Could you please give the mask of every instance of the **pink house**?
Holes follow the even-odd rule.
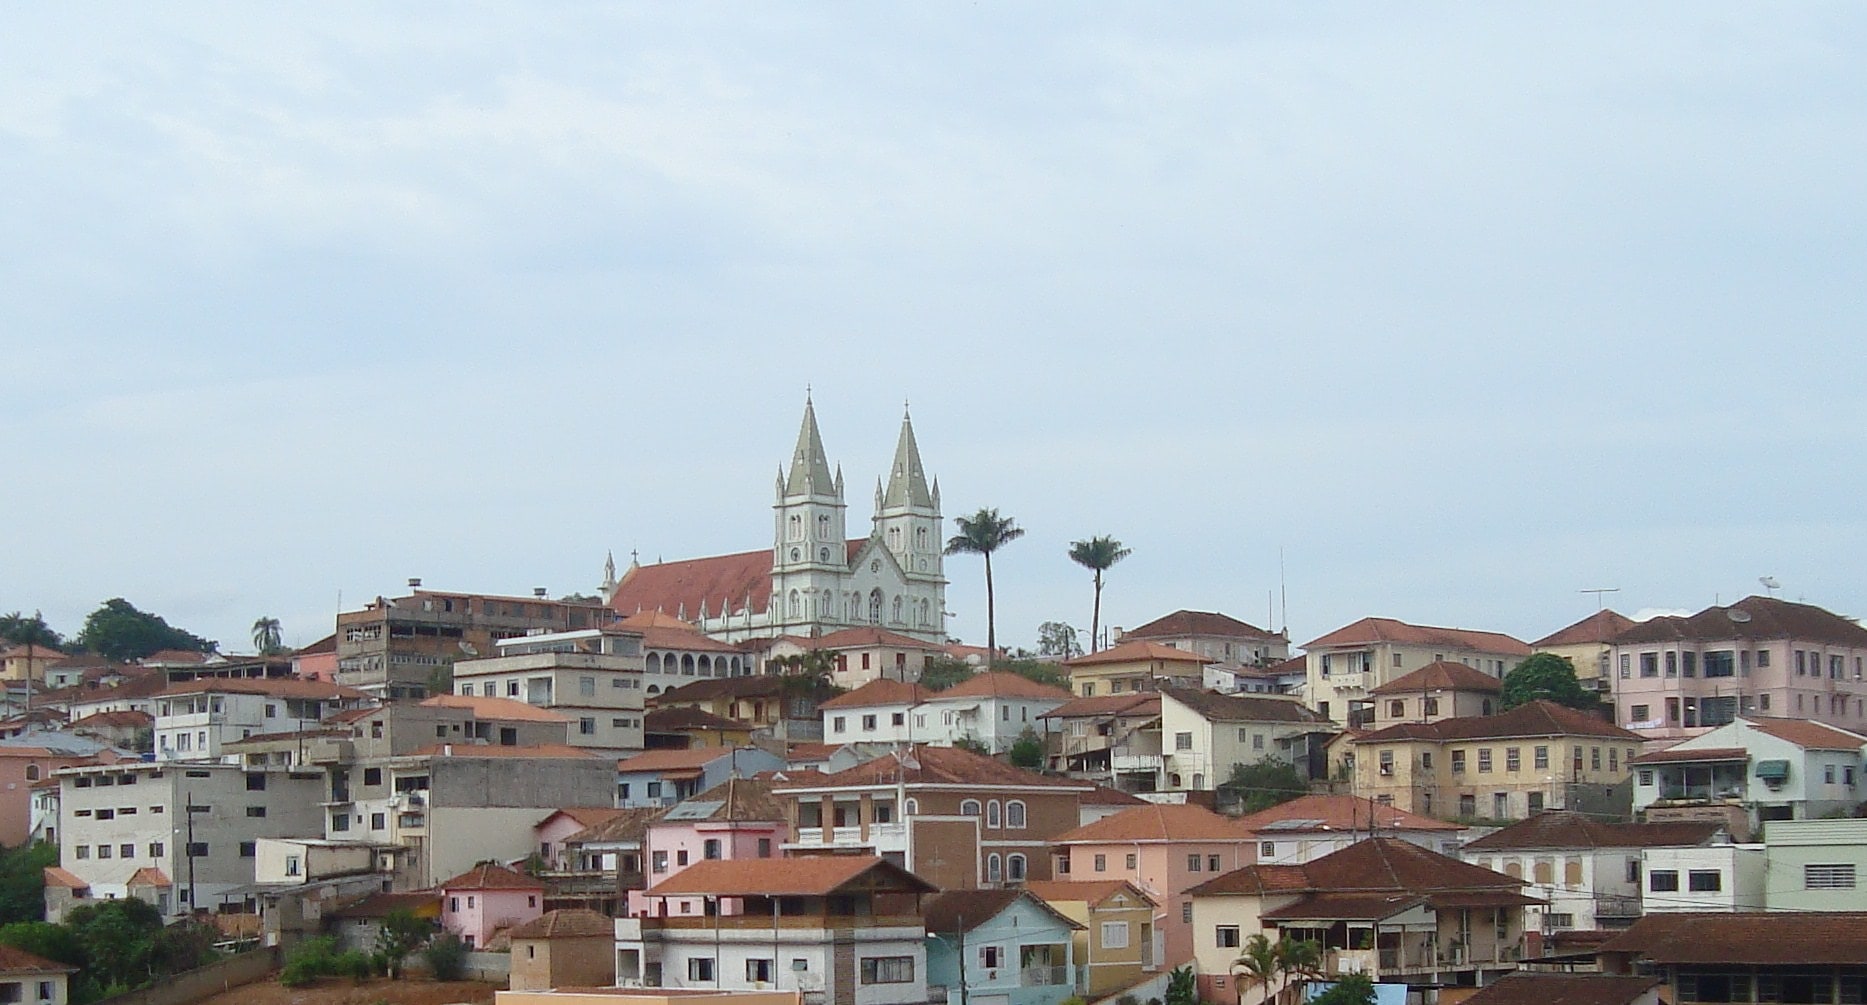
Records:
[[[494,863],[484,863],[439,885],[442,895],[441,925],[458,935],[471,947],[485,947],[496,931],[517,926],[541,916],[544,887],[538,880]]]
[[[1159,905],[1151,934],[1155,941],[1154,958],[1174,967],[1193,959],[1192,902],[1187,891],[1213,877],[1255,863],[1253,836],[1231,820],[1194,805],[1149,805],[1130,808],[1060,835],[1057,840],[1056,878],[1071,881],[1123,880],[1134,884]]]
[[[548,868],[561,870],[572,868],[567,860],[563,842],[568,838],[627,813],[628,811],[611,807],[568,807],[555,811],[533,827],[539,856]]]
[[[646,891],[630,891],[630,916],[658,916],[703,915],[704,897],[652,897],[655,887],[697,862],[711,860],[777,859],[789,833],[785,812],[772,795],[770,781],[732,778],[671,808],[648,828],[643,841]]]

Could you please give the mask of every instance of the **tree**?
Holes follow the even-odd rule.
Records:
[[[1090,642],[1090,651],[1095,652],[1099,644],[1099,626],[1100,601],[1103,588],[1103,574],[1112,566],[1130,555],[1132,550],[1122,546],[1121,542],[1109,536],[1098,536],[1082,541],[1072,542],[1069,553],[1070,559],[1094,572],[1094,604]]]
[[[1268,989],[1277,972],[1277,956],[1273,945],[1267,936],[1261,932],[1252,934],[1245,942],[1241,954],[1233,963],[1234,972],[1242,973],[1251,983]]]
[[[1321,946],[1315,941],[1280,938],[1273,948],[1277,961],[1277,969],[1282,978],[1281,992],[1287,990],[1292,976],[1314,976],[1318,971],[1322,962]]]
[[[64,926],[42,921],[21,921],[0,926],[0,944],[29,952],[44,958],[75,966],[83,966],[85,961],[81,950],[72,932]]]
[[[936,692],[945,690],[974,676],[975,668],[964,661],[945,657],[935,657],[922,670],[919,680],[920,686],[926,690]]]
[[[434,925],[427,919],[419,917],[407,908],[397,908],[386,914],[379,929],[375,950],[386,962],[390,977],[400,979],[403,961],[422,946],[434,932]]]
[[[51,629],[37,610],[32,616],[24,616],[19,610],[5,615],[0,615],[0,641],[21,645],[33,645],[59,649],[65,642],[58,632]]]
[[[996,669],[1016,674],[1034,682],[1068,691],[1070,687],[1068,675],[1056,662],[1026,656],[1002,662]]]
[[[1537,653],[1527,658],[1505,675],[1502,690],[1502,710],[1507,710],[1538,699],[1549,700],[1573,708],[1587,711],[1597,708],[1597,699],[1583,688],[1577,679],[1572,661],[1568,658],[1551,653]]]
[[[143,658],[166,648],[210,653],[216,650],[218,644],[171,626],[159,616],[141,611],[123,598],[112,598],[88,615],[82,629],[74,641],[87,650],[114,660],[130,660]]]
[[[1308,783],[1292,764],[1267,756],[1252,764],[1234,764],[1228,778],[1221,787],[1238,792],[1243,812],[1254,813],[1308,794]]]
[[[251,627],[251,637],[257,652],[261,655],[274,655],[284,651],[282,640],[282,626],[278,619],[267,616],[260,616]]]
[[[1197,1005],[1197,991],[1194,970],[1190,964],[1172,970],[1168,976],[1168,982],[1165,994],[1165,1005]]]
[[[992,567],[992,554],[1005,545],[1024,535],[1023,529],[1017,527],[1013,518],[1001,516],[995,508],[982,508],[970,517],[955,517],[960,533],[949,539],[944,550],[947,555],[970,553],[983,555],[987,598],[988,658],[995,663],[999,655],[996,644],[995,621],[995,600]]]
[[[153,905],[136,898],[120,898],[87,903],[72,910],[65,920],[85,958],[84,975],[99,988],[123,987],[134,988],[146,982],[153,976],[157,934],[163,929],[162,915]]]
[[[1082,654],[1082,649],[1077,639],[1077,630],[1067,623],[1051,621],[1040,624],[1038,635],[1038,654],[1059,657],[1066,659]]]
[[[44,918],[44,868],[58,864],[59,854],[56,846],[42,842],[8,849],[0,853],[0,924],[38,921]]]
[[[470,950],[458,936],[444,932],[430,941],[423,954],[435,979],[441,981],[454,981],[462,979],[465,973],[466,955]]]
[[[1374,1005],[1376,998],[1375,984],[1367,973],[1346,973],[1337,976],[1331,986],[1311,1000],[1309,1005]]]
[[[1045,753],[1043,741],[1032,727],[1027,725],[1010,748],[1009,759],[1013,766],[1029,769],[1039,769],[1044,765]]]

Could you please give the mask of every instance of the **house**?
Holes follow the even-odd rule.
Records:
[[[614,625],[614,629],[639,635],[644,656],[645,695],[654,697],[700,678],[735,677],[757,674],[760,668],[757,660],[742,648],[707,636],[694,625],[669,613],[653,610],[633,611]],[[663,567],[659,565],[647,568],[658,571]]]
[[[1265,666],[1289,659],[1289,641],[1287,632],[1271,632],[1218,612],[1179,610],[1127,631],[1114,629],[1114,642],[1146,641],[1170,646],[1196,654],[1221,667]]]
[[[602,627],[617,616],[594,601],[572,600],[552,601],[541,593],[523,597],[422,590],[420,579],[409,580],[410,595],[394,598],[377,597],[362,609],[336,615],[336,682],[388,699],[424,698],[434,671],[466,655],[493,652],[496,639],[524,636],[531,632],[566,632]]]
[[[1292,765],[1303,778],[1325,777],[1328,769],[1322,741],[1336,732],[1335,726],[1293,697],[1277,695],[1229,695],[1165,685],[1160,688],[1161,709],[1162,765],[1159,790],[1209,790],[1225,783],[1237,768],[1270,759]]]
[[[1449,661],[1465,664],[1500,680],[1532,651],[1529,646],[1516,638],[1497,632],[1415,625],[1388,618],[1369,616],[1304,644],[1307,663],[1306,700],[1313,708],[1342,725],[1361,729],[1369,723],[1370,690],[1431,663]]]
[[[1624,928],[1642,914],[1643,854],[1654,849],[1698,849],[1729,841],[1717,822],[1626,823],[1603,820],[1579,812],[1551,811],[1532,816],[1469,843],[1460,852],[1465,861],[1531,883],[1527,892],[1546,904],[1529,908],[1526,926],[1546,938],[1559,931]]]
[[[0,1002],[32,1002],[41,1005],[66,1005],[70,1000],[68,981],[77,968],[40,957],[28,951],[10,946],[0,946]]]
[[[64,918],[72,909],[93,899],[89,883],[74,873],[57,866],[48,866],[41,869],[44,888],[45,915],[47,920],[56,923]]]
[[[571,745],[575,731],[570,717],[558,711],[508,697],[442,693],[419,701],[418,708],[445,709],[466,713],[467,721],[462,728],[471,741],[508,746],[539,744]],[[603,753],[605,748],[591,744],[583,744],[593,755]],[[449,735],[444,738],[437,733],[435,739],[457,739],[450,724]]]
[[[1019,889],[949,891],[927,898],[922,905],[927,937],[927,981],[930,999],[960,1005],[973,1001],[997,1000],[1009,1005],[1056,1005],[1078,995],[1079,983],[1073,938],[1084,926],[1054,909],[1043,900]]]
[[[1048,760],[1052,771],[1109,785],[1126,792],[1155,792],[1162,772],[1161,699],[1157,692],[1138,692],[1076,699],[1041,716],[1057,725],[1050,737]]]
[[[812,638],[785,636],[778,637],[764,653],[768,672],[779,672],[787,658],[822,654],[832,661],[831,681],[839,687],[854,690],[876,680],[917,681],[932,661],[944,655],[939,642],[916,638],[876,626],[861,626],[842,629]]]
[[[709,747],[681,750],[651,750],[620,761],[615,768],[615,805],[626,808],[670,806],[721,783],[731,776],[747,776],[784,767],[783,759],[758,747],[715,748]]]
[[[748,725],[759,735],[796,740],[821,740],[822,732],[818,709],[818,691],[806,678],[766,675],[697,680],[663,692],[652,700],[655,708],[692,708]]]
[[[512,928],[541,916],[544,885],[537,879],[494,863],[483,863],[436,885],[442,894],[441,927],[459,936],[470,947],[486,947],[496,931]]]
[[[660,895],[702,899],[710,908],[705,915],[616,919],[617,982],[681,989],[777,989],[822,996],[820,1000],[865,1005],[890,1005],[927,1001],[925,924],[919,913],[919,898],[936,891],[929,883],[876,855],[822,855],[770,860],[720,860],[699,862],[660,885]]]
[[[1252,839],[1231,820],[1194,805],[1162,804],[1133,808],[1063,834],[1054,839],[1057,877],[1077,881],[1121,880],[1132,883],[1158,905],[1159,913],[1149,935],[1154,941],[1150,957],[1172,967],[1193,957],[1191,902],[1185,892],[1214,874],[1235,870],[1252,862]]]
[[[1437,661],[1369,689],[1370,702],[1367,729],[1379,729],[1402,723],[1420,723],[1452,718],[1493,715],[1501,705],[1502,682],[1496,677],[1461,663],[1450,661]]]
[[[546,884],[546,905],[547,909],[582,907],[614,916],[626,912],[628,891],[642,889],[645,884],[643,851],[647,826],[665,812],[661,807],[628,809],[561,840],[562,863],[538,874]]]
[[[68,654],[54,648],[36,643],[0,645],[0,679],[11,681],[47,681],[48,671],[52,665],[68,658]]]
[[[1348,744],[1354,794],[1420,814],[1460,820],[1484,819],[1508,821],[1552,809],[1571,809],[1626,818],[1630,811],[1628,784],[1640,737],[1595,716],[1538,699],[1496,715],[1397,724],[1353,737]]]
[[[1613,974],[1649,973],[1663,979],[1662,998],[1667,1001],[1740,1003],[1748,1005],[1850,1001],[1867,983],[1867,913],[1820,912],[1812,913],[1749,912],[1720,914],[1659,914],[1646,916],[1600,945],[1596,953],[1601,971]]]
[[[1462,1005],[1665,1005],[1670,999],[1661,999],[1662,981],[1656,976],[1518,971],[1504,976],[1463,999]]]
[[[1254,860],[1261,864],[1301,864],[1332,853],[1376,834],[1409,842],[1449,855],[1457,853],[1465,827],[1349,795],[1310,794],[1237,818],[1234,824],[1256,844]]]
[[[832,743],[925,743],[939,746],[972,745],[994,755],[1008,751],[1027,729],[1041,735],[1052,727],[1043,714],[1071,702],[1069,693],[1006,671],[979,673],[943,691],[930,691],[916,684],[881,678],[821,704],[823,736]]]
[[[439,929],[442,900],[438,891],[427,890],[399,893],[372,893],[335,908],[324,916],[327,933],[337,937],[345,950],[367,953],[376,953],[384,920],[391,914],[400,911],[429,921]]]
[[[1764,832],[1765,874],[1771,878],[1764,907],[1773,911],[1844,911],[1861,905],[1859,879],[1867,875],[1867,820],[1859,819],[1773,821]]]
[[[648,711],[644,718],[644,745],[648,750],[682,749],[708,747],[721,748],[752,746],[755,728],[747,724],[710,713],[699,708],[683,706],[671,708],[658,708]]]
[[[41,733],[34,736],[42,745],[0,744],[0,846],[17,847],[26,843],[33,829],[32,801],[35,784],[52,779],[57,772],[65,768],[91,764],[110,764],[124,759],[115,750],[104,748],[93,752],[79,752],[85,747],[66,743],[63,736]],[[57,835],[55,829],[52,834],[43,835],[44,839],[56,843]]]
[[[567,867],[568,861],[565,839],[624,814],[627,810],[605,805],[589,807],[568,807],[555,810],[533,826],[537,853],[545,868],[562,869]]]
[[[1537,902],[1521,892],[1522,881],[1450,858],[1406,841],[1376,836],[1302,865],[1254,865],[1210,879],[1187,892],[1202,998],[1228,997],[1232,990],[1224,987],[1245,938],[1262,930],[1274,943],[1280,938],[1315,941],[1322,948],[1321,974],[1366,973],[1378,983],[1404,983],[1417,992],[1440,986],[1482,986],[1516,968],[1521,957],[1524,908]]]
[[[1135,806],[1150,805],[1147,801],[1126,792],[1104,785],[1096,784],[1091,791],[1080,796],[1078,826],[1083,826]]]
[[[1613,688],[1618,722],[1652,740],[1681,739],[1748,715],[1792,717],[1854,730],[1867,729],[1867,679],[1862,678],[1867,657],[1867,629],[1850,619],[1815,606],[1753,595],[1728,606],[1708,608],[1690,616],[1657,617],[1634,625],[1615,638],[1611,651],[1615,667]]]
[[[89,737],[114,747],[149,753],[153,746],[154,716],[144,712],[126,710],[96,713],[69,722],[65,728],[73,734]]]
[[[1157,904],[1133,884],[1123,880],[1083,881],[1032,881],[1024,889],[1079,926],[1074,933],[1074,958],[1082,976],[1078,988],[1083,997],[1094,1000],[1132,986],[1159,969],[1152,934]]]
[[[155,696],[155,752],[157,761],[205,761],[221,759],[225,744],[251,736],[317,723],[334,712],[362,706],[368,699],[363,692],[329,683],[282,678],[217,678],[207,677],[170,684]]]
[[[546,990],[556,988],[604,988],[615,984],[615,922],[611,917],[585,909],[552,910],[511,930],[509,987],[514,990]]]
[[[917,745],[832,774],[777,784],[772,791],[785,807],[794,840],[787,847],[802,855],[832,852],[881,854],[946,891],[1051,879],[1050,841],[1078,826],[1080,797],[1093,789],[1088,783],[1044,776],[957,748]]]
[[[1712,819],[1723,823],[1738,841],[1747,841],[1767,821],[1818,818],[1833,812],[1848,813],[1863,801],[1863,752],[1867,750],[1867,737],[1832,725],[1795,719],[1746,716],[1665,749],[1639,755],[1634,762],[1633,808],[1649,820]]]
[[[734,777],[665,811],[645,827],[642,858],[647,862],[645,889],[629,893],[629,914],[640,916],[651,910],[663,910],[673,915],[702,913],[704,905],[698,899],[657,896],[656,888],[692,865],[703,861],[775,859],[790,830],[786,811],[772,795],[772,782]]]
[[[1664,846],[1643,849],[1641,866],[1644,882],[1641,909],[1646,916],[1664,913],[1757,911],[1766,908],[1768,879],[1765,848],[1758,844],[1736,844],[1727,840],[1696,847]]]
[[[1199,654],[1158,642],[1137,640],[1122,643],[1102,651],[1064,661],[1063,665],[1069,672],[1072,690],[1082,698],[1156,690],[1162,681],[1197,690],[1203,687],[1205,666],[1216,661]]]
[[[1532,648],[1539,653],[1549,653],[1569,659],[1583,688],[1605,702],[1613,701],[1613,646],[1616,639],[1638,623],[1610,609],[1603,609],[1532,643]]]
[[[568,743],[616,758],[644,750],[645,687],[640,635],[603,630],[595,634],[599,652],[576,651],[577,640],[550,642],[536,637],[502,640],[498,657],[463,660],[453,663],[453,684],[458,695],[506,698],[558,714],[569,722]]]
[[[290,946],[305,938],[317,936],[326,926],[325,913],[356,898],[388,889],[407,850],[400,846],[357,841],[335,841],[322,838],[291,837],[257,839],[252,893],[257,902],[259,932],[266,945]]]

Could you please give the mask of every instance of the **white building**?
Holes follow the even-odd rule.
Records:
[[[956,745],[963,741],[981,746],[992,755],[1008,751],[1028,728],[1042,739],[1054,726],[1043,715],[1071,701],[1071,694],[1009,672],[980,673],[946,690],[932,692],[916,684],[889,679],[877,680],[821,704],[824,741],[835,744],[859,743]]]
[[[154,698],[156,760],[210,761],[222,758],[224,744],[258,735],[301,731],[335,712],[364,705],[369,699],[363,692],[326,682],[283,678],[204,678],[170,684]]]
[[[643,721],[645,698],[641,636],[605,630],[579,634],[581,638],[542,636],[501,641],[499,657],[457,662],[454,666],[454,687],[459,696],[501,697],[558,713],[568,719],[568,744],[621,758],[644,749]]]
[[[1320,738],[1338,732],[1333,723],[1311,710],[1295,697],[1263,694],[1231,695],[1161,686],[1160,730],[1163,762],[1157,790],[1210,790],[1227,781],[1234,767],[1268,759],[1293,764],[1305,779],[1312,776],[1310,737]],[[1319,756],[1313,759],[1319,771],[1325,761]]]
[[[1762,911],[1766,903],[1766,855],[1762,845],[1721,843],[1702,847],[1656,847],[1642,850],[1643,885],[1641,911],[1648,913]]]
[[[1736,839],[1747,840],[1767,821],[1813,819],[1836,811],[1848,813],[1863,800],[1863,755],[1867,750],[1867,736],[1817,722],[1743,715],[1734,721],[1660,751],[1634,757],[1633,809],[1649,820],[1712,819],[1723,821]]]

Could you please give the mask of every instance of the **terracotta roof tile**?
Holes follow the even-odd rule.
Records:
[[[1232,820],[1195,805],[1185,804],[1149,804],[1128,809],[1064,833],[1053,840],[1058,843],[1084,843],[1194,841],[1246,841],[1252,838]]]
[[[1081,931],[1085,926],[1060,914],[1048,902],[1024,889],[977,889],[944,892],[923,901],[922,911],[928,936],[947,935],[962,930],[969,932],[993,920],[1020,900],[1027,899],[1037,908],[1049,915],[1065,929]]]
[[[1566,811],[1550,811],[1534,815],[1465,845],[1466,850],[1487,852],[1513,850],[1585,848],[1636,848],[1704,845],[1721,829],[1718,823],[1697,821],[1685,822],[1617,823],[1593,819],[1582,813]]]
[[[1641,754],[1632,759],[1630,763],[1639,764],[1670,763],[1686,762],[1690,763],[1707,762],[1748,761],[1749,753],[1746,749],[1731,747],[1688,749],[1674,747]]]
[[[1534,642],[1532,646],[1538,649],[1595,643],[1607,644],[1637,623],[1632,620],[1610,609],[1604,609]]]
[[[126,886],[133,887],[141,886],[160,887],[170,887],[174,885],[172,881],[161,869],[152,867],[143,867],[136,870],[126,881]]]
[[[1063,661],[1065,667],[1088,666],[1164,661],[1202,665],[1220,662],[1199,654],[1143,639],[1130,642],[1124,642],[1103,651]]]
[[[674,750],[651,750],[620,760],[616,768],[620,773],[668,771],[673,770],[698,770],[715,761],[730,756],[733,748],[705,747]]]
[[[894,785],[899,781],[909,785],[936,784],[1004,787],[1073,789],[1084,792],[1091,790],[1091,782],[1050,777],[1009,765],[993,758],[950,747],[916,745],[904,754],[890,753],[845,770],[808,781],[778,787],[780,792],[808,789]]]
[[[1147,801],[1127,792],[1098,783],[1092,792],[1081,795],[1078,804],[1086,806],[1109,805],[1129,806],[1150,805]]]
[[[787,815],[780,802],[773,795],[773,785],[770,781],[752,778],[731,778],[690,798],[679,804],[687,809],[676,815],[683,823],[700,819],[718,822],[751,822],[786,821]],[[718,804],[702,817],[695,812],[709,804]]]
[[[1451,690],[1478,691],[1496,694],[1502,692],[1502,682],[1497,678],[1461,663],[1453,661],[1437,661],[1374,688],[1368,692],[1375,695]]]
[[[820,709],[833,709],[916,704],[924,701],[937,693],[924,688],[917,684],[889,679],[877,679],[820,704]]]
[[[1122,640],[1200,636],[1244,637],[1280,642],[1284,637],[1218,612],[1179,610],[1125,632],[1121,636]]]
[[[934,887],[907,871],[878,856],[823,855],[781,859],[702,860],[656,885],[648,895],[825,896],[847,887],[865,875],[876,881],[875,885],[864,884],[864,888],[884,892],[921,893],[934,892]]]
[[[1400,890],[1388,890],[1360,893],[1325,891],[1310,894],[1297,901],[1273,910],[1263,912],[1261,918],[1265,920],[1376,920],[1389,917],[1429,899],[1423,894]]]
[[[566,723],[571,719],[558,713],[509,698],[447,694],[438,694],[420,701],[421,707],[459,709],[468,711],[477,719],[492,721]]]
[[[1465,999],[1465,1005],[1629,1005],[1662,983],[1658,976],[1616,975],[1596,973],[1533,973],[1520,971],[1508,974]]]
[[[942,646],[872,626],[861,626],[835,631],[812,640],[806,640],[813,649],[826,650],[871,647],[909,648],[919,650],[940,651]]]
[[[624,574],[609,602],[612,609],[626,616],[642,611],[656,611],[696,619],[703,604],[712,616],[724,611],[743,614],[749,603],[752,613],[763,613],[768,605],[773,554],[770,549],[646,565],[632,565]]]
[[[1257,694],[1226,695],[1215,692],[1163,686],[1160,693],[1192,709],[1204,719],[1219,722],[1277,722],[1312,723],[1332,733],[1335,728],[1330,720],[1311,710],[1295,697]]]
[[[1374,644],[1386,642],[1414,645],[1436,646],[1507,655],[1529,655],[1532,649],[1521,641],[1503,633],[1478,630],[1413,625],[1390,618],[1367,617],[1304,644],[1306,650],[1335,647]]]
[[[1615,640],[1620,644],[1681,641],[1773,640],[1790,639],[1856,648],[1867,648],[1867,630],[1853,620],[1812,605],[1753,595],[1726,607],[1711,607],[1692,615],[1657,617],[1631,626]]]
[[[43,867],[43,877],[46,886],[77,890],[89,889],[89,884],[73,873],[58,866]]]
[[[972,697],[995,697],[1068,702],[1073,697],[1069,692],[1056,687],[1039,683],[1016,673],[1004,672],[988,672],[977,674],[935,695],[936,699]]]
[[[1160,698],[1158,692],[1142,692],[1138,693],[1077,698],[1058,708],[1042,713],[1041,718],[1065,718],[1121,716],[1154,716],[1160,713]]]
[[[749,727],[739,721],[719,716],[700,708],[689,706],[667,708],[653,708],[644,715],[644,730],[650,733],[668,733],[692,730],[744,730]]]
[[[100,728],[119,727],[136,728],[152,726],[155,718],[148,713],[134,710],[119,710],[94,713],[70,722],[70,727],[74,729],[83,728]]]
[[[423,757],[441,756],[459,758],[522,759],[591,759],[595,757],[590,751],[563,744],[515,745],[471,744],[452,743],[430,745],[417,750],[408,756]]]
[[[1520,880],[1445,856],[1403,840],[1379,837],[1362,841],[1305,864],[1304,870],[1319,889],[1350,890],[1380,890],[1395,889],[1419,892],[1497,888],[1515,890],[1523,884]]]
[[[1187,892],[1192,896],[1243,895],[1258,896],[1269,894],[1304,892],[1311,889],[1312,883],[1301,865],[1257,864],[1234,870],[1192,888]]]
[[[1252,833],[1294,833],[1300,830],[1321,830],[1351,832],[1374,825],[1381,828],[1438,831],[1457,831],[1463,829],[1460,825],[1423,816],[1355,796],[1311,794],[1236,819],[1236,825]]]
[[[1648,914],[1600,946],[1601,953],[1630,953],[1658,964],[1867,966],[1867,913],[1819,912],[1745,913],[1702,914]]]
[[[164,686],[153,694],[161,697],[209,693],[249,694],[285,698],[362,701],[368,697],[365,692],[328,682],[295,678],[217,678],[209,677],[177,682]],[[120,693],[127,683],[114,690]]]
[[[1358,743],[1386,742],[1398,739],[1460,740],[1579,735],[1640,742],[1642,737],[1593,715],[1543,700],[1535,700],[1496,715],[1455,717],[1426,723],[1403,723],[1373,731],[1357,739]]]
[[[22,949],[10,946],[0,946],[0,973],[9,974],[35,974],[68,973],[76,972],[78,968],[47,959]]]
[[[539,826],[561,815],[585,828],[593,827],[624,814],[626,810],[614,807],[599,806],[595,807],[566,807],[555,810],[535,826]]]
[[[551,910],[540,917],[511,929],[508,937],[513,940],[531,940],[615,938],[615,921],[611,917],[586,909]]]
[[[397,910],[408,910],[420,914],[438,915],[441,895],[438,890],[398,893],[373,893],[339,908],[332,913],[337,917],[350,918],[382,918]]]
[[[583,845],[598,843],[627,842],[641,842],[647,827],[666,812],[662,807],[639,807],[620,811],[618,815],[567,837],[564,843]]]
[[[1835,726],[1808,720],[1763,717],[1746,715],[1743,720],[1759,731],[1806,749],[1856,751],[1867,744],[1867,737]]]
[[[543,884],[538,880],[506,867],[490,863],[482,863],[465,872],[437,885],[438,890],[525,889],[543,889]]]

